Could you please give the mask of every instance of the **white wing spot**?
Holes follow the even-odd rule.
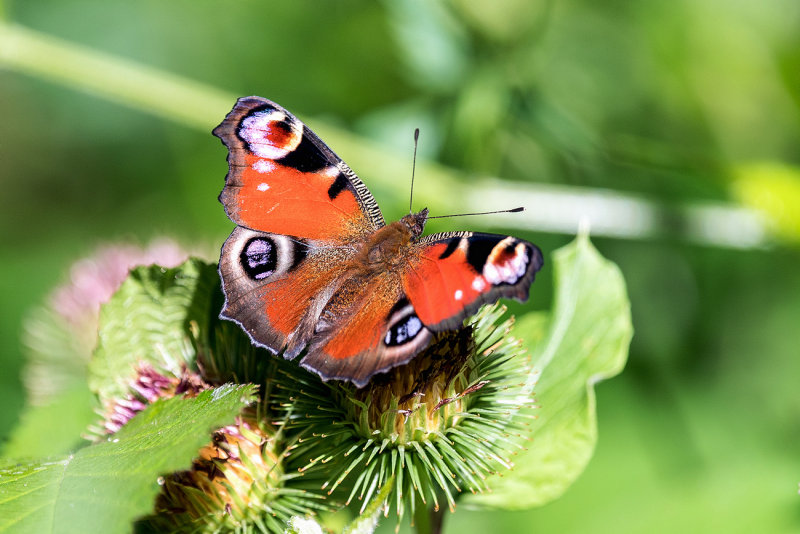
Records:
[[[340,171],[339,167],[333,166],[328,166],[323,169],[320,173],[325,176],[330,178],[334,178],[334,179],[339,175]]]
[[[252,164],[252,168],[256,171],[260,173],[268,173],[274,170],[275,166],[270,162],[266,160],[260,159]]]
[[[454,294],[454,299],[458,301],[462,300],[463,296],[463,291],[459,289],[460,290],[456,290]]]
[[[514,248],[514,254],[509,257],[502,258],[506,244],[504,243],[512,238],[508,238],[498,243],[490,254],[486,264],[483,269],[483,277],[493,285],[497,285],[501,283],[514,284],[525,274],[529,259],[525,251],[524,244],[520,243]]]
[[[243,120],[239,128],[239,134],[254,154],[260,157],[275,160],[282,158],[292,151],[300,144],[302,137],[302,127],[284,113],[277,110],[255,112]],[[273,124],[284,122],[291,128],[288,136],[279,135],[280,144],[276,144],[271,137]]]
[[[476,276],[473,281],[472,284],[472,288],[477,291],[480,292],[484,290],[486,286],[486,282],[482,276]]]
[[[266,183],[260,183],[257,187],[258,191],[266,191],[271,187]]]

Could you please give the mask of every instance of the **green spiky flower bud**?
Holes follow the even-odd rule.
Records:
[[[293,489],[286,484],[298,475],[285,473],[283,462],[284,450],[279,436],[271,429],[261,424],[257,409],[248,408],[235,423],[215,431],[211,442],[201,449],[189,470],[171,474],[164,478],[162,490],[155,504],[155,515],[149,521],[161,531],[180,532],[218,532],[222,531],[269,532],[282,532],[292,517],[307,515],[325,507],[321,502],[321,497],[300,489]]]
[[[324,470],[317,469],[321,489],[340,496],[349,504],[355,499],[362,500],[361,512],[375,494],[394,476],[396,486],[388,499],[400,520],[409,506],[412,513],[420,503],[438,510],[443,500],[454,511],[457,493],[467,490],[474,493],[487,490],[486,478],[513,466],[511,456],[522,447],[520,432],[528,415],[520,412],[532,404],[531,371],[522,345],[509,335],[514,319],[500,320],[506,308],[497,305],[484,308],[463,330],[438,336],[427,350],[408,364],[376,378],[363,390],[341,382],[324,383],[310,376],[276,391],[287,416],[286,433],[299,435],[299,444],[291,453],[291,465],[303,472],[322,466]]]

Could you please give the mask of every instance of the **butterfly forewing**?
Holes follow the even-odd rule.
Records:
[[[439,331],[459,328],[465,318],[475,313],[481,305],[498,301],[499,297],[512,298],[525,302],[530,286],[543,264],[541,251],[534,245],[526,241],[509,236],[467,232],[428,235],[415,246],[419,249],[416,258],[403,275],[404,290],[423,323],[433,331]]]
[[[313,240],[340,241],[359,237],[385,224],[376,202],[363,183],[342,160],[299,120],[279,105],[259,97],[242,97],[214,132],[229,149],[229,171],[220,198],[229,217],[238,225],[261,231],[289,235]]]

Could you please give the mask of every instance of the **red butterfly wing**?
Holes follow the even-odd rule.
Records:
[[[416,245],[418,253],[402,277],[404,291],[414,308],[419,319],[432,331],[455,329],[461,326],[465,318],[475,313],[482,304],[495,302],[502,297],[526,301],[530,285],[543,264],[542,252],[533,244],[510,236],[465,232],[430,235]]]
[[[229,171],[220,198],[229,216],[238,226],[224,244],[219,264],[226,301],[221,316],[239,323],[256,343],[293,358],[308,348],[300,364],[327,378],[347,379],[362,387],[373,375],[409,361],[427,346],[434,332],[457,328],[481,305],[505,296],[525,300],[536,272],[543,266],[541,252],[533,244],[511,237],[463,232],[430,236],[401,250],[405,263],[383,271],[368,267],[370,247],[393,251],[392,230],[384,236],[376,231],[386,226],[376,202],[358,177],[310,130],[286,110],[271,101],[257,97],[242,98],[214,132],[229,149]],[[427,212],[420,212],[420,232]]]
[[[347,284],[359,290],[351,293],[346,286],[340,294],[345,296],[346,307],[335,299],[327,306],[334,311],[332,319],[339,319],[329,324],[324,313],[306,353],[300,364],[319,374],[325,379],[340,379],[352,381],[359,387],[364,386],[373,375],[406,363],[427,346],[432,335],[415,314],[413,308],[403,294],[399,279],[395,273],[383,272],[367,280],[351,280]]]
[[[434,332],[457,329],[484,303],[491,303],[502,297],[526,300],[530,286],[543,263],[540,250],[533,244],[508,236],[464,232],[433,235],[412,246],[408,262],[397,272],[386,271],[364,281],[350,280],[355,290],[351,292],[343,285],[341,293],[347,296],[347,307],[332,301],[337,316],[344,319],[327,326],[324,312],[318,329],[301,364],[325,377],[350,380],[360,387],[373,375],[409,361],[427,346]]]
[[[313,240],[341,241],[373,231],[385,224],[376,202],[363,183],[342,160],[299,120],[279,105],[258,96],[239,99],[233,109],[213,132],[229,149],[229,170],[220,199],[229,217],[238,225],[261,231],[295,236]]]
[[[352,245],[385,224],[376,202],[363,183],[308,127],[279,105],[257,96],[240,99],[214,132],[229,149],[229,170],[220,199],[228,215],[238,226],[222,247],[220,270],[226,301],[221,315],[240,324],[256,343],[291,358],[297,355],[311,338],[321,309],[341,282],[340,278],[354,253]]]

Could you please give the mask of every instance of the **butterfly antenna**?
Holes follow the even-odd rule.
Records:
[[[413,157],[412,170],[411,189],[410,196],[409,213],[412,213],[413,199],[413,189],[414,183],[415,169],[417,150],[419,135],[419,128],[416,128],[414,134],[414,152]]]
[[[515,213],[524,211],[524,207],[518,207],[513,209],[493,211],[483,212],[467,213],[455,214],[439,216],[433,216],[427,218],[429,219],[444,218],[464,216],[481,215],[495,214],[504,213]]]

